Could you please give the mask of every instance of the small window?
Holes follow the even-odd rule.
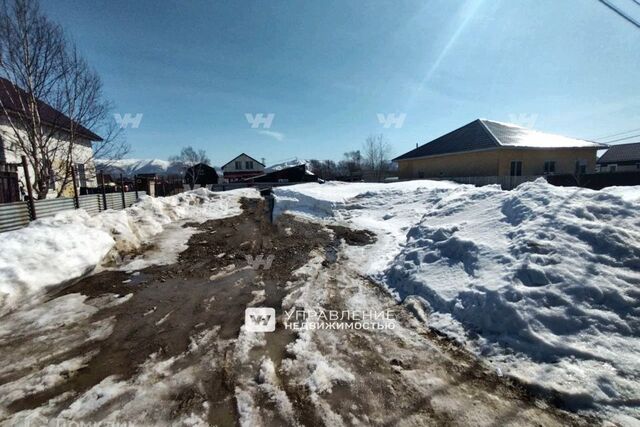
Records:
[[[522,176],[522,161],[511,161],[510,170],[510,176]]]
[[[582,160],[577,160],[575,164],[575,174],[578,175],[586,174],[586,161]]]
[[[636,169],[640,170],[640,163],[636,163]]]
[[[49,179],[49,189],[52,190],[56,190],[56,177],[55,172],[51,165],[50,165],[48,169]]]
[[[240,161],[235,161],[235,169],[237,170],[241,170],[242,168],[242,162]]]
[[[617,170],[617,165],[609,165],[609,172],[616,172]]]
[[[551,174],[555,173],[556,169],[556,162],[554,161],[545,161],[544,166],[544,174]]]
[[[87,181],[86,176],[85,165],[81,163],[77,163],[76,166],[76,170],[78,177],[79,187],[87,187]]]
[[[249,170],[253,169],[253,161],[246,161],[245,164],[245,168]]]

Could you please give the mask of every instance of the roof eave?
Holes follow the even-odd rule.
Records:
[[[585,146],[569,147],[540,147],[518,146],[510,146],[500,145],[500,146],[481,149],[460,151],[431,155],[412,157],[401,158],[401,156],[391,160],[395,162],[406,160],[414,160],[418,159],[442,157],[444,156],[461,154],[501,150],[551,150],[574,149],[592,149],[596,150],[607,147],[595,146],[591,146],[583,147]]]

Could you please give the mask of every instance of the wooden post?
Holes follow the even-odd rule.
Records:
[[[78,190],[76,182],[76,171],[74,166],[71,166],[72,181],[73,185],[74,197],[74,204],[76,209],[79,209],[79,199]]]
[[[23,169],[24,169],[24,174],[27,187],[28,199],[28,204],[30,213],[31,221],[36,220],[37,218],[33,196],[32,184],[31,184],[27,161],[26,156],[22,155],[21,157]]]
[[[138,174],[134,175],[134,186],[136,201],[139,199],[138,188],[138,180],[137,175]]]
[[[101,184],[102,190],[101,188],[102,194],[103,206],[103,210],[107,210],[107,206],[106,193],[104,178],[104,171],[102,171],[100,172],[101,176]]]
[[[122,204],[124,210],[126,208],[125,193],[123,177],[122,173],[121,172],[120,177],[121,192]]]

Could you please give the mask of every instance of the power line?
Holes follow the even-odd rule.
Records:
[[[604,136],[599,136],[592,139],[596,140],[600,140],[607,139],[614,137],[620,136],[634,132],[640,131],[640,128],[636,128],[638,129],[634,129],[621,132]]]
[[[597,0],[601,3],[629,22],[635,26],[640,29],[640,24],[631,17],[626,14],[622,11],[611,4],[606,0]]]
[[[640,138],[640,134],[635,134],[637,135],[633,135],[626,137],[613,140],[604,142],[603,141],[599,141],[607,144],[617,142],[635,138]]]

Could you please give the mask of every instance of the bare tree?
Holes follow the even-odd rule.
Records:
[[[361,177],[362,173],[362,165],[363,161],[361,151],[359,150],[344,153],[344,159],[340,163],[340,169],[342,169],[342,173],[350,178]]]
[[[390,162],[389,158],[391,151],[391,147],[389,143],[382,134],[367,136],[363,149],[363,157],[365,166],[371,173],[375,181],[382,181],[386,172],[388,171]]]
[[[192,190],[197,183],[200,172],[201,165],[210,165],[210,160],[204,150],[199,150],[197,151],[190,146],[182,148],[182,149],[179,155],[170,157],[169,162],[177,164],[184,168],[185,180],[189,185]]]
[[[1,82],[0,113],[12,131],[9,140],[9,149],[26,156],[32,169],[34,188],[39,198],[45,198],[53,183],[60,182],[59,196],[70,181],[70,167],[75,164],[89,164],[95,156],[107,156],[120,157],[126,153],[128,148],[121,136],[121,131],[109,113],[110,104],[103,99],[101,81],[96,72],[91,69],[77,51],[75,45],[67,40],[61,27],[48,19],[40,10],[36,0],[2,0],[0,12],[0,76],[7,80]],[[91,152],[91,139],[99,139],[90,129],[105,135],[94,148],[93,155],[80,156],[77,148],[82,145],[89,148],[86,153]],[[95,173],[90,167],[86,172]]]
[[[324,180],[331,180],[337,178],[339,174],[338,166],[335,161],[331,160],[324,160],[310,159],[309,164],[310,170],[318,177]]]
[[[129,145],[125,143],[123,136],[123,128],[117,124],[111,113],[112,107],[110,103],[103,99],[101,79],[95,70],[91,69],[86,62],[78,53],[73,45],[65,58],[62,90],[62,108],[66,115],[72,119],[68,127],[68,143],[64,145],[64,150],[58,157],[64,158],[59,167],[54,169],[55,179],[61,183],[59,196],[71,178],[69,166],[80,163],[86,164],[97,158],[113,160],[122,158],[129,151]],[[74,155],[76,146],[79,141],[83,141],[83,134],[88,129],[94,129],[101,134],[101,140],[94,142],[90,156],[79,159]],[[89,169],[89,176],[95,174],[95,170]]]

